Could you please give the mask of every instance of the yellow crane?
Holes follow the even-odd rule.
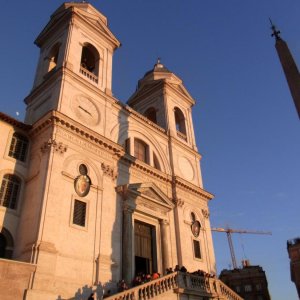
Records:
[[[232,261],[233,268],[235,269],[237,268],[237,264],[234,249],[231,235],[232,233],[249,234],[262,234],[271,235],[272,233],[268,231],[259,231],[247,230],[243,230],[228,228],[211,228],[211,231],[222,232],[226,233],[230,250],[231,257]]]

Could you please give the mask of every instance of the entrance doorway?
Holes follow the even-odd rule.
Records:
[[[138,221],[134,221],[134,230],[135,236],[134,234],[135,248],[135,274],[152,274],[153,272],[157,272],[157,263],[156,244],[156,240],[155,227],[149,224]]]
[[[0,235],[0,258],[6,258],[6,253],[7,241],[5,237],[1,232]]]

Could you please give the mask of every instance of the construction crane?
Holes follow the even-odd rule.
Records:
[[[235,269],[237,268],[237,264],[234,249],[231,235],[232,233],[249,234],[262,234],[271,235],[272,233],[268,231],[260,231],[246,230],[242,230],[227,228],[211,228],[211,231],[221,232],[225,232],[227,234],[228,242],[230,250],[231,257],[232,261],[233,268]]]

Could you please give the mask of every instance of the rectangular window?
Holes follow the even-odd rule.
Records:
[[[74,203],[73,220],[73,224],[79,225],[80,226],[85,227],[86,219],[86,206],[87,204],[85,202],[77,200],[75,200]]]
[[[128,154],[130,154],[130,139],[129,138],[125,140],[125,152]]]
[[[256,284],[256,289],[257,291],[261,291],[262,289],[262,285],[259,283]]]
[[[25,161],[28,145],[28,139],[24,136],[20,134],[15,132],[12,137],[12,138],[8,155],[16,159],[24,162]]]
[[[5,174],[3,177],[0,190],[0,205],[12,209],[16,209],[21,183],[20,179],[16,176],[11,174]]]
[[[251,292],[252,290],[252,286],[248,284],[244,286],[245,292]]]
[[[199,241],[195,240],[193,240],[194,255],[196,257],[194,258],[201,259],[200,243]]]
[[[135,139],[134,142],[134,156],[138,159],[144,162],[148,163],[147,156],[147,145],[142,141],[138,139]]]

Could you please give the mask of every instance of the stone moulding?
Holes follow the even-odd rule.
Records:
[[[116,168],[110,167],[112,166],[106,164],[102,162],[101,164],[101,168],[103,172],[103,174],[110,177],[114,180],[117,178],[118,174],[118,172],[114,169]]]
[[[10,124],[11,125],[15,126],[23,130],[27,131],[31,129],[33,127],[30,125],[24,124],[24,123],[17,120],[1,112],[0,113],[0,120],[2,120]]]
[[[45,143],[40,147],[42,153],[44,153],[51,149],[52,148],[57,152],[59,152],[61,154],[65,153],[67,150],[68,148],[69,147],[61,142],[56,142],[56,140],[52,138],[50,138],[47,142],[43,142]]]
[[[189,191],[199,195],[205,199],[208,200],[212,200],[214,196],[214,195],[206,191],[201,188],[194,185],[181,178],[177,176],[174,176],[173,184],[177,185],[182,188]]]
[[[96,134],[87,128],[83,128],[83,126],[79,126],[73,121],[69,118],[61,113],[56,111],[52,111],[46,115],[39,124],[31,130],[31,134],[34,135],[40,132],[41,130],[50,125],[55,125],[62,126],[72,131],[90,141],[94,143],[102,146],[112,151],[116,154],[123,151],[123,147],[98,134]]]
[[[59,112],[55,111],[50,111],[35,127],[34,125],[30,133],[31,134],[36,134],[42,130],[50,125],[55,125],[64,127],[83,137],[91,142],[104,148],[123,161],[133,167],[158,178],[162,181],[172,184],[201,196],[202,197],[210,201],[214,196],[213,195],[197,186],[196,186],[177,176],[174,176],[175,180],[172,181],[171,175],[165,174],[151,166],[144,163],[129,155],[125,152],[123,147],[98,134],[93,132],[87,128],[76,124],[69,118],[63,114]],[[58,148],[63,150],[63,145]]]

